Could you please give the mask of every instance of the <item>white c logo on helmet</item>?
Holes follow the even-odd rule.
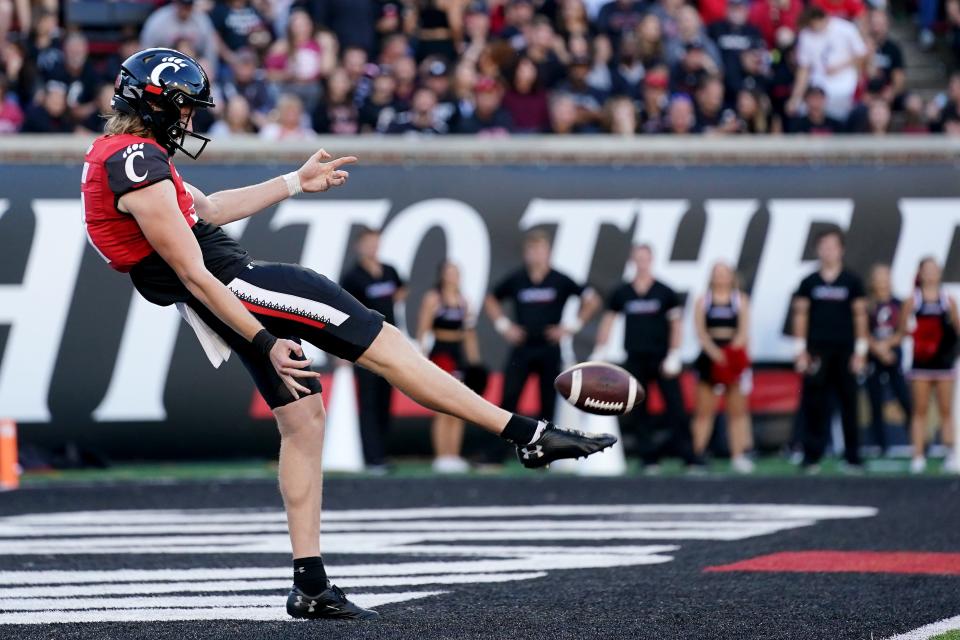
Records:
[[[125,163],[124,167],[127,178],[132,182],[137,183],[141,182],[147,178],[148,173],[146,172],[141,175],[137,175],[133,162],[135,158],[144,158],[143,143],[128,146],[123,155],[125,159]]]
[[[160,84],[160,75],[166,68],[180,69],[186,67],[187,63],[184,59],[176,57],[165,57],[161,59],[161,63],[151,72],[150,79],[153,84],[159,86]]]

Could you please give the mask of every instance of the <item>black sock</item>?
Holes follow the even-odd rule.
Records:
[[[327,577],[321,556],[315,556],[302,558],[294,559],[293,563],[294,569],[294,585],[306,594],[311,596],[318,595],[327,588]]]
[[[514,413],[499,436],[518,446],[524,446],[530,444],[535,438],[537,434],[539,423],[537,420],[515,414]]]

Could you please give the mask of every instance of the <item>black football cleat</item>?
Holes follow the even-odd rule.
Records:
[[[377,620],[380,616],[376,611],[360,607],[348,600],[346,596],[342,590],[328,581],[326,590],[315,596],[309,596],[295,586],[291,590],[287,602],[287,612],[292,618],[309,619],[360,620]]]
[[[585,457],[606,449],[617,442],[617,437],[604,433],[586,433],[576,430],[560,428],[551,423],[547,423],[539,439],[525,446],[517,446],[517,452],[520,462],[527,468],[536,468],[545,467],[555,460]]]

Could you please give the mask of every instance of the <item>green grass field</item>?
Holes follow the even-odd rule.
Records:
[[[186,480],[235,479],[268,479],[276,477],[276,462],[259,460],[150,463],[122,463],[103,469],[61,470],[25,473],[22,477],[22,487],[41,486],[54,483],[121,482],[127,480],[162,482]],[[799,468],[781,457],[759,458],[754,478],[795,476],[800,474]],[[909,461],[905,459],[867,460],[867,473],[871,476],[907,476]],[[406,459],[396,463],[389,475],[396,477],[425,477],[434,475],[427,460]],[[494,475],[511,477],[530,474],[516,462],[511,462],[498,472],[472,471],[468,474],[473,476]],[[710,465],[708,473],[701,475],[706,478],[721,477],[732,475],[728,462],[724,460],[714,460]],[[668,477],[686,476],[687,472],[677,460],[664,462],[658,475]],[[825,460],[819,475],[829,477],[846,475],[840,464],[837,460]],[[628,475],[643,476],[644,472],[636,461],[628,463]],[[940,475],[940,463],[932,460],[926,475]],[[354,474],[361,477],[367,474]]]

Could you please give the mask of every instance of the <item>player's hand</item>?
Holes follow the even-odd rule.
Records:
[[[797,372],[802,374],[806,373],[810,366],[811,360],[809,353],[806,350],[797,355],[795,360],[794,367]]]
[[[291,357],[291,353],[303,358],[303,352],[300,345],[290,340],[282,339],[277,339],[271,350],[269,355],[271,363],[284,384],[296,400],[302,395],[309,395],[312,391],[298,382],[298,378],[320,378],[320,373],[306,369],[313,363],[312,359],[298,360]]]
[[[505,330],[503,334],[508,343],[512,345],[517,346],[526,341],[526,331],[515,324],[511,324],[509,328]]]
[[[565,337],[572,334],[567,328],[561,325],[550,325],[546,327],[544,334],[550,343],[558,343]]]
[[[341,169],[343,166],[357,162],[357,158],[353,156],[342,157],[331,160],[332,156],[322,148],[311,156],[298,171],[302,190],[307,193],[321,192],[345,184],[349,175],[348,171]]]
[[[717,349],[707,352],[708,356],[712,362],[720,366],[726,365],[727,361],[726,355],[722,349]]]
[[[861,355],[854,354],[851,358],[850,363],[850,371],[856,375],[861,375],[865,371],[866,367],[866,357]]]

